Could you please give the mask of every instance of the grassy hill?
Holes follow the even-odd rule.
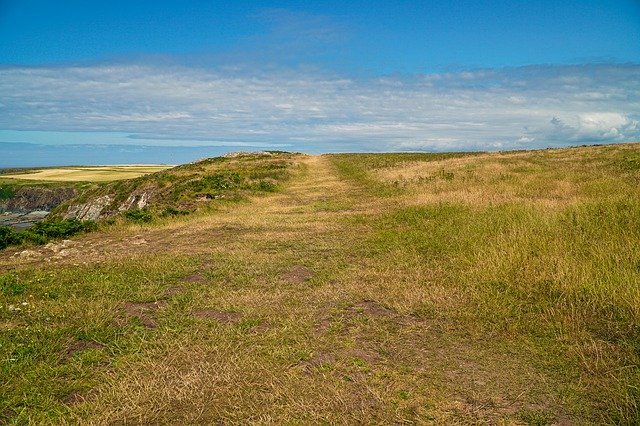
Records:
[[[243,201],[250,194],[276,192],[279,184],[288,179],[290,160],[295,154],[273,151],[256,153],[237,153],[223,157],[205,159],[176,167],[147,166],[70,167],[39,170],[25,170],[19,174],[0,175],[0,212],[4,210],[21,213],[13,216],[22,218],[24,212],[54,208],[45,221],[35,224],[20,234],[6,226],[0,226],[0,249],[10,245],[29,245],[46,243],[53,237],[65,237],[97,228],[95,221],[112,225],[122,221],[149,222],[157,218],[186,215],[199,211],[210,211],[225,203]],[[131,180],[125,176],[135,176]],[[15,218],[11,215],[9,222]]]
[[[72,240],[19,252],[10,249],[0,252],[0,417],[6,424],[39,423],[232,424],[260,423],[437,424],[637,424],[640,420],[640,143],[552,150],[496,153],[292,155],[212,160],[102,187],[84,198],[113,194],[113,211],[133,193],[149,192],[150,223],[122,220]],[[168,208],[193,211],[190,215],[162,215]],[[209,207],[199,208],[204,197]]]
[[[112,181],[92,188],[85,191],[77,197],[61,205],[53,212],[53,216],[69,216],[74,206],[83,205],[91,206],[97,199],[109,200],[99,207],[99,217],[90,217],[90,219],[99,219],[113,217],[122,213],[127,216],[136,218],[136,212],[130,211],[145,209],[147,219],[155,215],[162,215],[193,212],[208,204],[203,202],[214,200],[241,200],[248,194],[256,192],[275,192],[279,183],[288,177],[288,168],[291,164],[290,160],[295,154],[280,152],[264,152],[262,153],[247,153],[224,157],[210,158],[149,174],[133,179]]]

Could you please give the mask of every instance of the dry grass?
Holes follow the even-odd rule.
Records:
[[[471,157],[454,158],[436,161],[417,161],[402,163],[395,167],[376,170],[374,175],[378,180],[405,190],[407,195],[421,203],[453,202],[474,205],[489,205],[498,203],[521,202],[533,203],[543,208],[562,207],[581,201],[590,199],[596,194],[600,195],[605,187],[623,185],[626,192],[634,192],[635,179],[621,180],[616,157],[624,153],[633,155],[637,152],[633,146],[623,145],[613,149],[605,147],[589,148],[589,156],[575,149],[568,149],[506,153],[489,153]]]
[[[9,422],[115,424],[601,424],[632,424],[638,420],[636,331],[639,317],[640,202],[634,193],[636,145],[530,153],[496,154],[431,162],[429,156],[406,163],[391,155],[365,175],[343,172],[350,167],[367,168],[372,164],[357,156],[298,157],[284,190],[210,212],[143,225],[126,225],[77,238],[74,251],[57,257],[42,247],[40,258],[11,258],[11,251],[0,255],[4,277],[15,276],[27,289],[7,300],[13,305],[29,300],[23,312],[0,311],[3,359],[17,359],[2,363],[4,411]],[[464,179],[477,195],[463,198]],[[507,185],[495,177],[500,173],[514,175]],[[86,348],[69,356],[69,348]]]
[[[19,174],[4,174],[0,176],[3,178],[11,179],[45,181],[58,182],[106,182],[118,180],[131,179],[152,173],[158,172],[173,167],[166,165],[124,165],[121,166],[72,167],[50,168]]]

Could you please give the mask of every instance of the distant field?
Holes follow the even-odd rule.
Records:
[[[124,166],[107,166],[85,167],[70,167],[52,168],[37,170],[25,173],[1,175],[2,178],[6,178],[26,180],[58,181],[61,182],[78,182],[82,181],[101,182],[136,178],[148,174],[164,170],[173,166],[165,165],[152,165],[132,166],[126,165]]]

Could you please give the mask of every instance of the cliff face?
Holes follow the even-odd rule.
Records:
[[[16,189],[11,197],[4,199],[0,199],[0,212],[25,213],[39,210],[50,211],[62,203],[72,198],[78,194],[75,188],[50,188],[28,187],[22,187]]]
[[[279,182],[287,178],[294,154],[282,152],[263,152],[261,153],[238,153],[224,157],[208,158],[130,180],[109,182],[84,191],[79,196],[62,204],[52,212],[51,216],[65,219],[100,220],[118,215],[131,210],[146,209],[149,213],[158,215],[191,212],[207,205],[209,201],[221,199],[238,200],[250,193],[275,191]]]

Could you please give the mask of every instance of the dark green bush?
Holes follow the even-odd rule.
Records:
[[[162,212],[162,216],[171,216],[188,215],[190,212],[186,210],[177,209],[173,207],[168,207]]]
[[[21,240],[19,236],[11,227],[5,226],[0,226],[0,249],[3,249],[10,245],[20,244]]]
[[[12,198],[14,195],[14,191],[10,188],[4,187],[0,187],[0,200],[6,200]]]
[[[268,192],[274,192],[277,190],[277,186],[273,183],[268,181],[261,180],[251,186],[253,190]]]
[[[92,221],[81,221],[77,219],[66,219],[64,220],[50,220],[39,222],[27,229],[22,233],[18,234],[23,241],[41,244],[46,242],[51,239],[63,238],[75,235],[79,233],[92,231],[97,229],[97,224]]]
[[[237,187],[242,183],[242,178],[239,173],[232,172],[230,173],[218,173],[210,175],[203,177],[201,181],[202,185],[202,189],[210,189],[219,190],[232,189]]]
[[[43,244],[52,239],[69,237],[79,233],[92,231],[97,229],[97,224],[92,221],[82,221],[75,219],[68,219],[64,220],[49,220],[37,223],[20,233],[18,233],[8,226],[0,226],[0,249],[3,249],[10,245],[18,245],[24,243]]]
[[[135,209],[124,212],[125,217],[136,222],[143,223],[148,223],[153,219],[152,214],[148,210],[144,209]]]

